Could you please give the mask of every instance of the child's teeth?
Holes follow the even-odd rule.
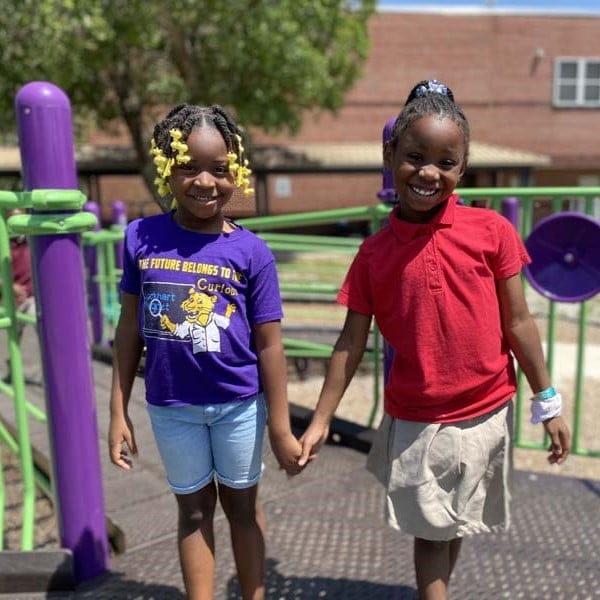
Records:
[[[434,194],[436,190],[429,190],[417,188],[414,188],[414,190],[418,193],[422,195],[429,196]]]

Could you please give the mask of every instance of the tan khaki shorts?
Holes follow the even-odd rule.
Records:
[[[509,402],[492,413],[470,420],[446,424],[413,422],[395,419],[386,414],[383,418],[367,460],[367,467],[386,488],[385,516],[389,525],[406,533],[426,540],[448,540],[473,534],[507,529],[510,521],[509,503],[510,499],[509,484],[512,468],[512,445],[513,402]]]

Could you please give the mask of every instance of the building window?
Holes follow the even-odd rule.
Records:
[[[579,107],[600,108],[600,58],[559,58],[555,60],[554,97],[553,102],[555,107]]]

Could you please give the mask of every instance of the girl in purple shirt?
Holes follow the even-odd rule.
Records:
[[[155,127],[151,148],[157,173],[156,183],[160,196],[171,200],[171,211],[131,222],[126,231],[121,314],[115,335],[109,445],[111,462],[128,471],[138,450],[127,408],[136,371],[144,346],[146,398],[157,445],[178,505],[178,547],[185,588],[190,599],[212,597],[214,586],[214,543],[213,518],[218,497],[228,519],[241,592],[244,599],[264,597],[264,515],[257,502],[257,489],[262,470],[262,439],[267,422],[272,449],[281,467],[289,474],[297,474],[301,447],[291,432],[287,395],[286,363],[281,336],[282,309],[274,258],[263,241],[224,216],[223,209],[237,188],[249,196],[249,170],[238,126],[222,108],[178,105]]]

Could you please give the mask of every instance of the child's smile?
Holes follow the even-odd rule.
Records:
[[[412,190],[419,195],[423,196],[428,197],[433,195],[438,191],[437,188],[429,189],[419,188],[412,186]]]
[[[188,195],[192,202],[200,209],[205,210],[210,209],[214,209],[218,207],[219,201],[220,196],[216,195],[200,195],[192,193]],[[193,213],[195,208],[190,203],[190,207]]]
[[[418,198],[425,202],[431,202],[436,200],[439,195],[441,191],[439,188],[427,188],[410,185],[408,186],[410,191]]]

